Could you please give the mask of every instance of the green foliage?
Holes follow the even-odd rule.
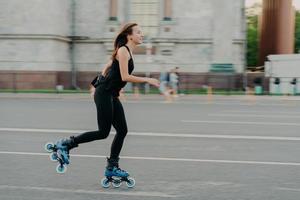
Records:
[[[247,19],[247,63],[248,67],[253,67],[257,66],[258,60],[258,16],[248,16]]]

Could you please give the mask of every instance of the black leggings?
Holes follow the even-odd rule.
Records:
[[[111,124],[115,128],[116,134],[112,143],[111,149],[111,153],[110,158],[116,159],[118,158],[123,145],[124,139],[127,133],[127,125],[123,107],[120,101],[117,97],[113,97],[110,91],[105,90],[101,84],[96,89],[94,96],[94,100],[96,105],[97,111],[98,130],[94,131],[86,132],[79,135],[74,138],[75,143],[79,144],[84,143],[90,142],[95,140],[99,140],[107,138],[109,134],[111,129]]]

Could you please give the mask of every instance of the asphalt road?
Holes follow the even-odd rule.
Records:
[[[50,199],[162,199],[249,200],[299,200],[300,190],[300,99],[290,97],[255,97],[229,96],[199,97],[195,96],[181,97],[173,103],[165,103],[160,96],[145,97],[138,101],[131,98],[123,102],[129,130],[121,155],[120,166],[129,171],[136,181],[136,187],[130,190],[124,185],[120,188],[103,189],[99,184],[106,164],[105,158],[109,153],[114,133],[114,129],[108,139],[81,145],[71,153],[71,162],[66,173],[62,175],[55,173],[56,164],[51,162],[43,146],[47,142],[97,129],[95,107],[88,95],[8,95],[0,94],[0,200],[35,199],[43,200]]]

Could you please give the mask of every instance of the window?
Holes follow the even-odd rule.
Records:
[[[159,26],[159,5],[160,1],[158,0],[131,0],[130,11],[130,21],[135,22],[136,22],[140,25],[142,29],[146,39],[149,38],[154,37],[157,35]]]

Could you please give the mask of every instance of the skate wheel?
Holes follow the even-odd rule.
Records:
[[[122,185],[122,181],[119,179],[114,179],[112,182],[113,187],[118,188]]]
[[[103,188],[109,188],[110,186],[110,182],[107,178],[103,178],[101,181],[101,184]]]
[[[51,161],[57,161],[58,156],[57,155],[57,154],[53,152],[54,153],[49,154],[51,155],[49,156]]]
[[[70,164],[69,158],[68,154],[64,151],[60,150],[57,151],[58,157],[60,157],[63,163],[68,165],[69,164]]]
[[[62,174],[66,172],[67,171],[67,167],[64,165],[62,165],[58,164],[56,168],[56,172],[60,174]]]
[[[130,177],[129,179],[128,177],[128,182],[126,182],[127,187],[129,188],[133,188],[135,185],[135,179],[134,179]]]
[[[45,146],[45,150],[50,153],[53,152],[54,144],[52,143],[46,143]]]

